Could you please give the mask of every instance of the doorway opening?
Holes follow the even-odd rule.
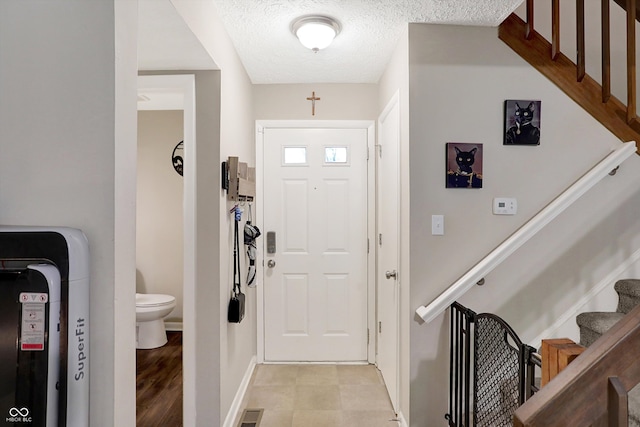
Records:
[[[195,76],[188,74],[183,75],[147,75],[138,77],[138,88],[139,104],[147,102],[146,110],[182,110],[183,140],[183,175],[182,198],[175,203],[182,209],[181,233],[177,233],[182,240],[182,249],[177,256],[181,257],[182,303],[180,310],[182,314],[182,391],[183,408],[195,408],[195,376],[194,372],[195,362],[195,320],[193,308],[195,304],[195,184],[196,169],[195,154]],[[185,410],[182,416],[184,425],[195,425],[194,411]],[[166,156],[166,167],[171,169],[171,173],[176,173],[172,165],[173,147]],[[180,322],[174,322],[172,330],[180,327]]]

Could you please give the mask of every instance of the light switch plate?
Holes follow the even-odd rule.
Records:
[[[517,199],[513,198],[494,198],[493,203],[493,213],[497,215],[515,215],[517,212]]]
[[[432,215],[432,235],[444,235],[444,216],[442,215]]]

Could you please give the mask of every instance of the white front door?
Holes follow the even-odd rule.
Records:
[[[378,165],[377,172],[378,192],[377,205],[378,243],[376,280],[377,286],[377,318],[378,322],[377,333],[377,352],[376,363],[384,378],[394,410],[398,410],[398,371],[399,329],[398,325],[399,301],[399,232],[400,205],[399,170],[400,118],[398,96],[395,96],[380,117],[378,124]]]
[[[368,130],[364,128],[355,129],[333,128],[263,128],[263,153],[264,261],[264,352],[266,361],[367,361],[367,314],[368,287],[367,282],[367,205],[368,195],[367,164]]]

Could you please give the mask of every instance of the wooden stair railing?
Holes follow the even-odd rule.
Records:
[[[618,426],[627,425],[627,392],[640,382],[640,361],[636,352],[640,345],[640,306],[637,306],[563,370],[557,376],[530,399],[515,411],[513,426],[519,427],[570,426]]]
[[[609,8],[610,0],[602,0],[602,85],[586,74],[585,35],[585,0],[576,0],[577,55],[576,63],[560,52],[560,0],[552,0],[551,7],[551,43],[534,30],[534,0],[527,0],[526,5],[527,18],[525,22],[514,13],[499,26],[499,38],[503,41],[534,67],[558,86],[569,96],[622,141],[640,141],[640,124],[636,112],[636,57],[635,24],[639,11],[636,6],[640,0],[616,0],[616,4],[624,4],[627,15],[627,105],[611,95],[611,78],[610,13]]]
[[[640,21],[640,0],[636,0],[636,20]],[[622,8],[626,10],[626,8],[627,0],[614,0],[616,4],[617,4]]]

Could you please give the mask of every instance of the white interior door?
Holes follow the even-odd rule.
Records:
[[[398,326],[399,294],[399,235],[400,207],[399,167],[400,119],[398,98],[396,95],[380,117],[378,124],[378,160],[377,177],[378,189],[377,208],[378,242],[376,279],[377,293],[377,353],[376,362],[384,378],[394,409],[398,410],[398,368],[399,330]]]
[[[263,137],[264,167],[264,273],[264,352],[266,361],[367,361],[367,157],[368,129],[304,128],[265,128]]]

